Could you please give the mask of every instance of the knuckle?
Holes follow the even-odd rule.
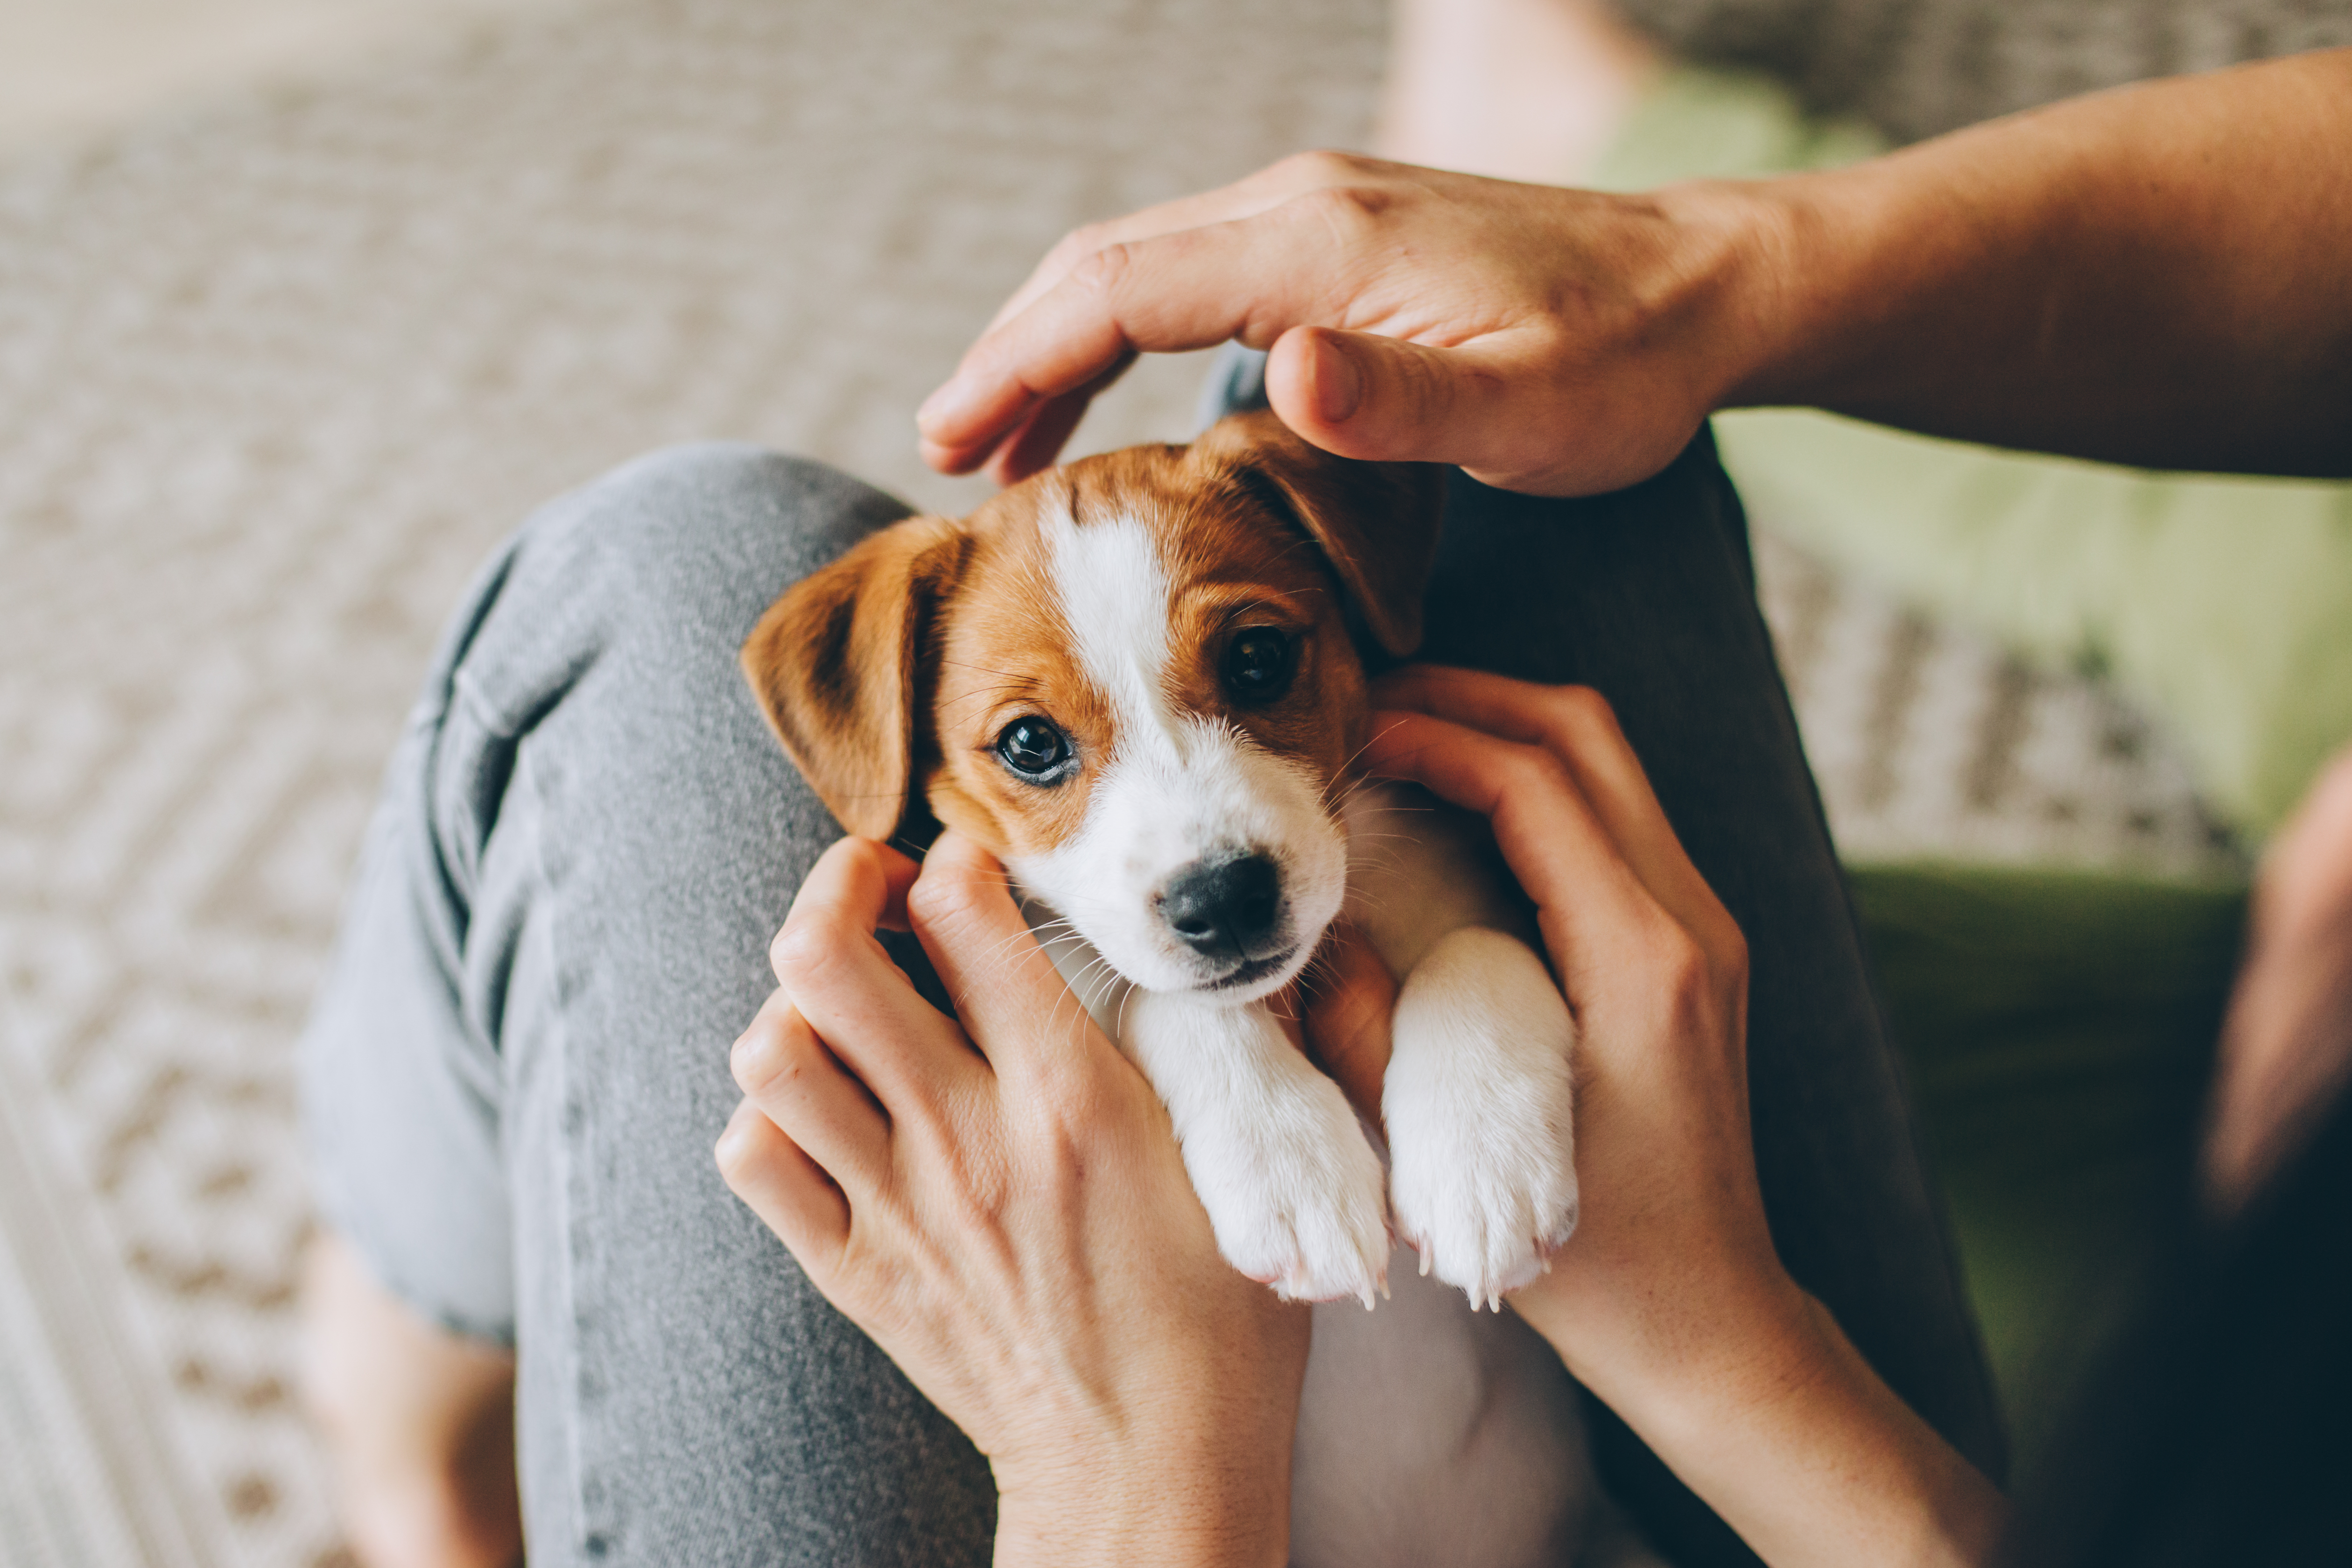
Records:
[[[716,1164],[723,1182],[731,1190],[738,1188],[751,1167],[751,1154],[747,1140],[740,1137],[731,1137],[722,1142],[715,1151]]]
[[[881,843],[868,837],[850,837],[838,841],[835,851],[849,865],[859,879],[887,877],[889,852]]]
[[[1052,247],[1047,258],[1048,266],[1066,269],[1083,258],[1103,248],[1108,239],[1108,226],[1097,222],[1077,226],[1066,232]]]
[[[1337,231],[1345,240],[1361,240],[1391,203],[1388,192],[1360,181],[1321,184],[1292,199],[1287,207],[1294,216],[1317,226]]]
[[[1554,689],[1556,702],[1566,716],[1585,722],[1614,722],[1613,710],[1605,696],[1593,687],[1583,685],[1569,685]]]
[[[1653,911],[1642,938],[1648,987],[1678,1009],[1695,997],[1713,994],[1713,970],[1707,952],[1693,935],[1662,909]]]
[[[1097,297],[1108,298],[1117,294],[1133,269],[1135,259],[1134,247],[1122,242],[1101,246],[1089,251],[1073,264],[1068,274],[1068,280],[1073,287]]]
[[[978,910],[977,886],[963,877],[930,877],[919,879],[908,892],[907,902],[908,919],[934,931],[952,928],[972,919]]]
[[[1572,779],[1564,763],[1549,752],[1537,746],[1513,745],[1498,765],[1506,795],[1538,793],[1572,792]]]
[[[1286,156],[1275,165],[1276,169],[1304,183],[1320,185],[1342,183],[1359,178],[1370,167],[1369,161],[1342,152],[1329,149],[1309,149]]]
[[[1744,934],[1727,914],[1718,911],[1720,918],[1712,923],[1718,928],[1712,932],[1709,944],[1713,954],[1713,965],[1717,984],[1727,994],[1735,994],[1745,990],[1749,975],[1749,952]]]
[[[820,985],[839,960],[838,948],[830,932],[814,921],[788,921],[771,943],[769,955],[772,971],[786,992]]]
[[[764,1142],[757,1123],[747,1119],[739,1122],[719,1144],[715,1152],[716,1163],[723,1178],[730,1188],[739,1189],[763,1170],[765,1157]]]

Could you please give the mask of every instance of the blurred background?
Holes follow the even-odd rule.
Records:
[[[2352,39],[2352,6],[2318,3],[1636,0],[1622,14],[1586,0],[0,0],[0,1564],[321,1564],[341,1560],[317,1458],[292,1402],[292,1264],[310,1224],[289,1057],[380,769],[442,616],[478,560],[536,503],[662,441],[741,436],[828,459],[934,509],[967,510],[985,491],[917,465],[910,412],[1003,296],[1066,227],[1238,176],[1300,146],[1371,147],[1486,173],[1624,186],[1829,163],[2085,87]],[[2352,506],[2343,487],[2167,478],[1997,456],[1794,413],[1726,417],[1723,445],[1755,515],[1765,605],[1861,908],[2022,1456],[2031,1458],[2074,1372],[2169,1234],[2252,858],[2328,746],[2352,732]],[[1089,418],[1086,448],[1188,436],[1200,355],[1145,364]]]

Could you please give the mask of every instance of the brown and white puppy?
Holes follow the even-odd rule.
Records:
[[[1163,1098],[1223,1252],[1236,1268],[1295,1298],[1373,1302],[1389,1274],[1391,1219],[1422,1267],[1470,1300],[1407,1279],[1391,1309],[1349,1321],[1319,1311],[1294,1479],[1297,1561],[1555,1563],[1585,1518],[1581,1428],[1564,1373],[1517,1321],[1472,1312],[1534,1276],[1575,1225],[1578,1199],[1570,1146],[1571,1021],[1481,824],[1348,773],[1367,735],[1361,636],[1397,657],[1415,648],[1443,497],[1440,469],[1338,459],[1259,414],[1226,420],[1191,446],[1134,447],[1052,469],[1002,493],[964,521],[919,516],[885,530],[782,595],[745,644],[743,665],[786,750],[848,831],[887,840],[921,808],[999,854],[1056,967]],[[1382,1104],[1389,1166],[1336,1086],[1288,1044],[1265,1000],[1297,977],[1344,910],[1402,981]],[[1362,1451],[1371,1432],[1403,1434],[1385,1464]]]

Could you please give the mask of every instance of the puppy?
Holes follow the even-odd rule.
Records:
[[[1335,458],[1262,414],[1226,419],[1189,447],[1140,447],[1066,465],[1005,490],[966,520],[917,517],[883,531],[782,595],[746,641],[743,667],[787,752],[848,831],[886,840],[927,813],[996,852],[1023,892],[1031,923],[1078,997],[1160,1092],[1224,1257],[1287,1297],[1370,1305],[1387,1285],[1392,1231],[1450,1290],[1402,1278],[1393,1305],[1370,1317],[1318,1310],[1294,1471],[1294,1563],[1532,1564],[1570,1561],[1587,1534],[1593,1495],[1574,1391],[1555,1358],[1517,1320],[1473,1313],[1535,1276],[1576,1225],[1570,1063],[1574,1026],[1481,822],[1349,773],[1368,735],[1363,644],[1396,658],[1414,649],[1440,524],[1442,470]],[[1306,970],[1329,922],[1345,913],[1402,982],[1381,1103],[1388,1161],[1338,1089],[1286,1040],[1266,1001]]]

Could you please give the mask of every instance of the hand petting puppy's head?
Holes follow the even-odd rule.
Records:
[[[887,838],[919,795],[939,820],[992,847],[1030,893],[1054,907],[1129,981],[1150,990],[1200,992],[1238,1003],[1276,989],[1303,968],[1345,894],[1347,844],[1335,811],[1341,777],[1363,740],[1364,674],[1349,623],[1391,656],[1415,648],[1444,489],[1434,466],[1361,464],[1321,452],[1264,413],[1225,420],[1190,447],[1132,447],[1045,472],[1003,492],[962,521],[919,516],[881,531],[780,597],[744,645],[743,666],[787,752],[849,832]]]

